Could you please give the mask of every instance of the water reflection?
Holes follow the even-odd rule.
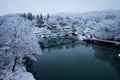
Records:
[[[88,80],[90,78],[95,80],[97,79],[97,80],[119,80],[120,78],[120,57],[118,57],[118,55],[120,52],[120,50],[116,48],[111,48],[107,46],[107,47],[103,45],[102,46],[98,44],[98,45],[87,44],[83,42],[80,42],[76,40],[70,39],[46,39],[40,42],[42,50],[43,50],[43,57],[42,55],[39,59],[39,56],[37,56],[38,60],[38,62],[34,62],[34,64],[32,64],[31,70],[37,80],[47,80],[51,79],[55,80],[56,77],[60,75],[63,76],[64,76],[64,79],[62,78],[61,80],[68,80],[68,76],[70,77],[69,80],[73,80],[73,76],[74,77],[79,80],[81,79],[83,80],[87,79]],[[105,73],[104,77],[101,77],[99,76],[98,75],[102,75],[103,76],[104,72],[105,69],[106,70],[108,71],[108,75],[107,72]],[[105,65],[104,64],[104,63],[108,63],[110,67],[111,66],[116,70],[111,69],[112,68]],[[110,70],[112,70],[110,74],[109,73],[108,69],[106,68],[110,68]],[[61,72],[63,71],[64,73],[55,73],[57,72]],[[110,75],[112,74],[113,74],[115,78],[112,78],[114,77]],[[56,75],[54,77],[53,79],[52,75]],[[93,71],[91,70],[98,70],[99,71]],[[99,73],[98,73],[100,70],[103,70]],[[118,74],[115,73],[117,70]],[[84,76],[88,76],[86,77],[84,79]],[[99,78],[101,79],[98,79],[97,77],[98,76]],[[63,63],[67,62],[66,63],[66,64]],[[66,66],[70,65],[69,66],[69,67]],[[72,73],[69,72],[73,71],[72,72]],[[65,52],[66,51],[67,51],[69,52]],[[89,75],[87,74],[90,73]],[[88,75],[83,75],[86,74]],[[69,55],[67,55],[68,53]],[[97,68],[96,67],[97,64]],[[58,75],[56,74],[60,74]],[[105,66],[102,66],[103,65]],[[66,69],[63,69],[64,68]],[[62,75],[63,74],[65,75]],[[46,78],[47,77],[49,78]]]
[[[120,50],[107,47],[101,46],[95,46],[94,44],[93,49],[95,50],[94,55],[96,58],[100,60],[108,63],[115,68],[115,69],[120,75],[120,57],[118,55],[120,52]]]
[[[43,41],[42,39],[40,43],[39,41],[40,45],[40,46],[43,52],[44,52],[44,48],[45,50],[47,47],[49,54],[51,50],[55,50],[60,49],[58,50],[66,48],[67,49],[71,48],[75,48],[75,47],[80,45],[79,41],[77,39],[69,38],[59,38],[61,39],[57,38],[51,38],[47,39],[49,38],[44,38]]]

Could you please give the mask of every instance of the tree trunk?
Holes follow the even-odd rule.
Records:
[[[17,56],[15,56],[14,64],[12,70],[14,73],[15,71],[15,69],[17,61]]]

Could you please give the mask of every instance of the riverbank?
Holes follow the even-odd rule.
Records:
[[[13,71],[6,69],[8,70],[2,70],[3,73],[0,78],[2,80],[19,80],[17,79],[22,80],[35,80],[33,75],[29,72],[27,72],[25,67],[22,65],[17,65],[16,67],[16,71],[15,72],[11,72]]]

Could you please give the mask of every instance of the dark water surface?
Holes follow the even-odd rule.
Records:
[[[36,55],[36,57],[38,60],[32,64],[32,70],[34,75],[37,80],[120,80],[120,57],[118,57],[118,55],[120,52],[120,50],[115,48],[111,48],[103,46],[89,44],[78,42],[77,43],[73,43],[62,45],[58,45],[53,47],[43,48],[43,55]]]

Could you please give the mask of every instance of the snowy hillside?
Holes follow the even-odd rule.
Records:
[[[57,34],[59,36],[60,33],[62,36],[67,35],[71,36],[72,33],[74,33],[81,38],[83,34],[84,35],[87,36],[91,35],[95,38],[102,39],[108,39],[119,40],[120,38],[120,10],[107,10],[103,11],[96,11],[92,12],[82,13],[78,14],[80,13],[72,14],[73,13],[68,14],[62,13],[63,14],[49,15],[41,17],[41,14],[39,18],[39,14],[36,20],[38,21],[37,24],[40,24],[40,19],[43,23],[37,27],[43,28],[47,28],[51,34],[50,36],[54,34]],[[66,29],[66,26],[70,26],[68,27]]]
[[[27,72],[23,63],[25,57],[29,57],[33,59],[35,58],[32,55],[32,54],[37,53],[41,54],[41,51],[38,44],[38,41],[35,34],[34,33],[34,28],[33,22],[29,21],[30,20],[25,20],[24,18],[19,15],[21,14],[17,14],[13,15],[7,15],[0,17],[0,48],[0,80],[34,80],[34,78],[31,73]]]

